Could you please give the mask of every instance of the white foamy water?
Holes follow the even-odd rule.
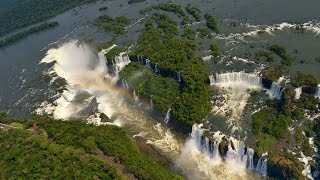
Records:
[[[240,124],[240,119],[244,109],[250,96],[248,89],[249,90],[254,91],[258,91],[262,89],[262,85],[261,78],[253,74],[246,73],[242,72],[230,72],[232,73],[216,74],[215,78],[212,74],[209,78],[210,78],[210,84],[216,86],[223,91],[224,91],[222,95],[218,98],[212,101],[213,107],[213,112],[228,118],[227,123],[227,127],[231,129],[231,132],[241,131]]]
[[[174,161],[183,171],[188,178],[199,177],[198,179],[256,179],[247,172],[247,161],[252,162],[252,153],[244,154],[243,148],[244,144],[233,139],[236,149],[229,152],[225,163],[221,158],[216,148],[214,157],[218,159],[213,161],[206,151],[201,151],[197,145],[197,140],[202,134],[197,132],[201,131],[200,127],[196,129],[192,132],[191,138],[186,141],[184,147],[181,139],[173,134],[170,130],[151,118],[142,110],[129,103],[131,95],[123,88],[119,88],[115,86],[115,79],[119,79],[117,73],[129,63],[127,56],[123,54],[115,59],[114,65],[117,72],[115,76],[109,75],[104,56],[95,52],[87,45],[73,41],[62,45],[58,48],[49,50],[46,56],[42,59],[41,63],[53,63],[53,68],[51,73],[65,79],[68,85],[53,104],[46,102],[43,103],[37,112],[51,114],[57,119],[66,120],[73,117],[79,117],[87,120],[87,122],[99,125],[104,124],[112,124],[120,126],[135,136],[141,136],[146,139],[146,142],[153,145],[166,156]],[[99,113],[104,113],[110,118],[112,122],[102,123],[99,117]],[[138,94],[134,92],[134,101],[139,101]],[[253,169],[253,164],[249,163],[248,167]],[[217,134],[217,139],[222,136]],[[245,156],[246,160],[242,160]],[[187,155],[188,158],[183,158]]]
[[[185,144],[181,151],[181,155],[177,161],[178,166],[182,168],[186,172],[190,172],[187,177],[190,179],[196,179],[203,180],[207,179],[218,180],[239,180],[256,179],[261,177],[253,175],[250,170],[255,171],[255,166],[253,163],[253,158],[254,150],[249,148],[245,151],[245,146],[243,142],[236,139],[232,137],[228,138],[230,143],[231,141],[233,145],[233,148],[229,142],[227,154],[224,158],[219,154],[218,149],[218,145],[222,140],[226,136],[219,132],[214,133],[212,137],[215,140],[212,144],[207,137],[202,137],[204,130],[201,125],[195,124],[192,129],[192,133],[185,143]]]
[[[112,124],[120,126],[126,129],[130,127],[130,131],[143,132],[149,143],[154,145],[165,153],[170,152],[170,157],[174,157],[178,155],[179,143],[175,136],[166,128],[162,127],[167,133],[160,133],[158,129],[152,128],[156,122],[151,119],[139,110],[135,109],[126,103],[126,98],[130,96],[122,89],[115,86],[116,81],[118,78],[118,74],[126,65],[130,63],[128,56],[122,54],[115,58],[114,65],[117,74],[113,77],[109,75],[104,55],[100,53],[96,53],[88,46],[75,41],[71,41],[58,48],[49,50],[46,56],[42,59],[41,63],[54,63],[52,72],[58,76],[65,79],[68,84],[67,88],[53,104],[44,103],[36,112],[43,113],[52,114],[55,119],[67,120],[73,118],[87,119],[91,123],[98,124],[102,124],[99,117],[94,116],[97,112],[106,114],[113,122],[106,124]]]

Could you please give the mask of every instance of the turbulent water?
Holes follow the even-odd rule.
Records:
[[[113,124],[122,127],[134,136],[140,136],[146,139],[146,142],[153,145],[165,155],[173,160],[178,167],[182,170],[184,175],[191,179],[231,179],[254,179],[254,175],[246,171],[247,165],[247,161],[242,161],[245,155],[238,152],[244,150],[244,143],[234,140],[240,144],[236,151],[230,151],[226,161],[222,161],[222,157],[215,152],[215,156],[208,155],[208,151],[203,151],[199,144],[202,130],[200,126],[195,125],[190,138],[187,139],[185,143],[164,126],[149,117],[147,113],[147,108],[141,108],[138,104],[139,99],[135,91],[132,100],[126,89],[120,88],[116,86],[117,75],[111,76],[108,72],[105,58],[92,50],[89,46],[75,41],[71,41],[58,48],[49,50],[46,55],[40,62],[54,64],[50,72],[52,78],[56,76],[65,79],[67,83],[66,88],[62,93],[57,95],[57,100],[52,104],[45,102],[42,107],[37,110],[38,113],[44,113],[51,114],[57,119],[67,120],[68,118],[79,117],[86,119],[90,123],[99,124]],[[125,55],[120,55],[114,63],[119,71],[129,62]],[[112,121],[110,122],[102,122],[98,115],[104,112]],[[169,108],[165,122],[169,121],[170,117],[170,110]],[[254,166],[250,165],[250,168],[254,170]],[[235,162],[239,165],[233,166]],[[252,161],[252,154],[250,156]]]
[[[205,129],[199,125],[195,125],[189,138],[185,140],[171,132],[165,125],[170,119],[170,108],[162,124],[150,117],[149,112],[152,108],[152,98],[146,107],[140,101],[138,92],[128,93],[129,84],[125,79],[121,82],[123,89],[115,84],[118,79],[119,71],[130,62],[125,54],[118,56],[114,62],[110,62],[113,66],[112,73],[108,70],[104,55],[108,50],[98,53],[87,45],[74,41],[69,42],[71,38],[97,42],[105,42],[112,39],[112,34],[98,32],[91,22],[104,12],[98,12],[99,7],[108,6],[108,14],[114,17],[122,15],[126,15],[132,20],[132,24],[126,28],[128,35],[119,38],[117,43],[126,46],[137,40],[137,33],[143,26],[144,15],[138,13],[141,9],[159,2],[154,0],[143,3],[128,5],[126,0],[100,1],[73,10],[58,16],[54,19],[60,23],[60,27],[39,33],[24,40],[12,46],[0,51],[1,66],[0,93],[0,109],[9,112],[9,114],[27,116],[37,108],[36,112],[42,114],[50,114],[57,119],[66,120],[73,117],[77,117],[98,125],[103,124],[111,124],[120,126],[133,136],[143,136],[147,142],[153,145],[162,153],[174,161],[188,179],[260,179],[261,177],[251,173],[255,171],[263,175],[267,174],[267,156],[261,157],[256,163],[252,162],[252,150],[244,146],[243,142],[229,135],[228,140],[235,143],[235,150],[231,146],[225,159],[217,152],[217,144],[226,132],[214,132],[210,139],[214,139],[215,144],[208,144],[206,139],[200,138]],[[292,0],[257,2],[252,0],[244,1],[219,0],[215,1],[192,1],[176,0],[175,2],[184,6],[188,4],[198,4],[201,11],[213,13],[219,20],[219,26],[222,33],[218,35],[213,34],[213,39],[203,39],[203,45],[206,50],[213,41],[217,42],[222,54],[218,62],[213,62],[210,52],[197,52],[199,56],[208,56],[204,59],[213,75],[210,78],[212,87],[220,92],[212,97],[212,112],[226,118],[226,126],[231,133],[246,131],[241,126],[250,95],[253,91],[263,91],[260,78],[257,74],[265,68],[266,64],[254,62],[254,53],[269,44],[279,43],[286,47],[295,60],[293,65],[289,69],[290,73],[307,70],[316,76],[320,77],[319,65],[315,60],[319,55],[320,23],[318,17],[318,0],[310,0],[309,4],[298,0]],[[266,90],[272,98],[281,99],[283,89],[278,82],[274,82],[270,89]],[[191,28],[195,29],[205,26],[204,21],[188,24]],[[66,85],[61,92],[61,87],[52,87],[62,79],[66,79]],[[102,113],[106,114],[112,121],[105,122],[98,116]],[[296,88],[295,98],[299,98],[301,94],[301,88]],[[48,50],[46,56],[41,60],[41,64],[37,65],[43,53]],[[310,166],[306,165],[304,174],[309,175]],[[49,81],[44,80],[43,73],[52,77]],[[320,87],[314,94],[320,98]],[[57,48],[48,49],[59,44]],[[284,6],[289,11],[283,11]],[[155,68],[155,74],[160,70]],[[301,59],[306,62],[300,64]],[[178,73],[177,80],[181,79]],[[146,68],[150,66],[147,61]],[[238,72],[226,73],[232,71]]]

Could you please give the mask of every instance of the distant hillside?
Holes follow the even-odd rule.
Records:
[[[84,3],[94,2],[96,0],[36,0],[23,0],[19,1],[15,0],[11,1],[5,0],[0,2],[0,37],[12,31],[22,27],[26,26],[45,20],[63,12],[69,9],[77,6]]]

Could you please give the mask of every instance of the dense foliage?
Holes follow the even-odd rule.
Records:
[[[178,34],[176,23],[170,19],[167,15],[159,14],[155,14],[150,20],[146,22],[146,26],[139,38],[137,46],[133,53],[139,55],[150,58],[152,64],[156,64],[161,68],[179,73],[182,77],[183,82],[182,84],[183,88],[181,93],[175,102],[172,108],[172,114],[174,119],[179,123],[189,126],[200,120],[205,117],[210,108],[209,95],[208,87],[205,83],[208,78],[208,72],[202,60],[196,57],[194,52],[195,48],[195,44],[191,41],[181,38]],[[157,28],[153,26],[152,20],[157,24]]]
[[[128,4],[138,3],[139,2],[143,2],[147,0],[128,0]]]
[[[273,67],[270,67],[262,71],[262,73],[263,77],[267,79],[268,80],[276,82],[284,73],[285,72],[285,68],[282,66],[277,66]]]
[[[220,29],[219,31],[217,20],[213,16],[209,14],[205,14],[205,16],[207,23],[207,27],[212,30],[216,33],[218,33],[216,34],[220,33]]]
[[[195,40],[196,34],[196,33],[192,28],[188,27],[187,26],[184,30],[184,34],[181,36],[188,40]]]
[[[35,132],[24,130],[17,130],[1,131],[0,129],[0,154],[1,152],[0,161],[0,178],[3,179],[92,179],[126,179],[124,175],[102,158],[88,154],[82,149],[72,146],[60,144],[57,144],[51,141],[43,134],[38,134]]]
[[[58,26],[60,24],[57,22],[48,22],[41,24],[23,31],[10,36],[5,38],[1,40],[0,41],[0,48],[1,48],[14,43],[34,33],[35,33],[51,28]]]
[[[188,13],[194,17],[197,22],[201,21],[201,13],[200,9],[197,8],[192,6],[189,4],[187,4],[189,5],[185,8]]]
[[[7,33],[19,28],[23,27],[48,19],[69,9],[73,7],[78,6],[83,3],[92,2],[96,0],[53,0],[27,0],[23,1],[14,1],[7,9],[4,13],[0,14],[0,37]]]
[[[210,49],[212,52],[211,53],[213,57],[219,57],[221,54],[220,50],[217,44],[215,43],[214,43],[210,45]]]
[[[121,71],[119,75],[121,79],[124,79],[130,82],[130,87],[132,87],[140,97],[149,98],[147,99],[152,99],[156,109],[165,114],[170,107],[178,96],[179,94],[179,85],[174,79],[162,77],[145,68],[142,64],[136,62],[132,62],[126,66],[124,70]]]
[[[303,74],[299,72],[296,76],[292,78],[291,84],[296,87],[307,86],[313,87],[317,87],[317,86],[319,82],[317,79],[317,78],[310,74]]]
[[[255,58],[258,59],[265,58],[267,62],[274,62],[274,57],[270,51],[259,51],[255,53]]]
[[[210,30],[207,28],[200,28],[197,30],[199,33],[200,38],[205,38],[205,37],[209,38],[213,38],[212,37]]]
[[[35,151],[31,151],[27,148],[25,152],[23,152],[17,148],[15,152],[5,152],[13,154],[10,156],[5,156],[5,162],[11,161],[15,161],[19,163],[27,163],[17,157],[29,155],[31,157],[23,157],[26,158],[37,158],[27,162],[36,165],[29,167],[38,170],[41,166],[44,171],[50,172],[50,167],[56,165],[61,174],[57,177],[63,176],[65,171],[72,171],[72,169],[76,169],[78,173],[74,173],[81,179],[87,179],[84,177],[93,177],[101,175],[107,176],[108,172],[105,167],[108,167],[104,161],[93,158],[89,159],[86,155],[81,154],[91,154],[95,157],[102,153],[113,157],[114,161],[118,161],[125,166],[125,170],[133,174],[139,179],[162,179],[181,179],[181,178],[158,164],[140,151],[134,140],[127,135],[123,130],[115,126],[97,126],[89,125],[79,121],[73,121],[69,122],[49,120],[48,118],[42,117],[38,117],[34,120],[37,124],[37,132],[46,135],[50,141],[44,139],[44,143],[40,141],[39,145],[27,141],[26,143],[27,147],[39,146]],[[41,149],[46,149],[50,155],[62,153],[62,160],[65,158],[64,164],[59,165],[59,159],[45,157],[46,155],[42,158],[38,152]],[[18,141],[26,141],[28,138],[17,138],[12,134],[8,134],[5,138],[17,139],[12,142],[13,145]],[[0,146],[5,150],[14,146],[6,146]],[[80,163],[82,161],[88,163],[86,167]],[[90,168],[94,170],[94,174],[90,175]],[[72,178],[72,174],[64,174],[68,177]],[[100,177],[100,179],[109,179],[106,177]],[[0,122],[7,121],[2,118]],[[73,153],[71,148],[75,149]],[[16,169],[17,172],[22,169]],[[42,164],[41,162],[49,164]],[[43,175],[49,175],[47,173]]]
[[[130,20],[127,17],[123,16],[118,17],[114,18],[111,18],[113,17],[106,15],[105,15],[98,17],[95,21],[95,25],[96,25],[106,31],[112,31],[117,34],[125,34],[125,27],[129,25],[130,24]]]
[[[281,64],[283,65],[290,66],[292,65],[293,60],[292,58],[288,53],[285,48],[277,44],[274,44],[269,47],[270,52],[271,51],[272,51],[282,58]]]

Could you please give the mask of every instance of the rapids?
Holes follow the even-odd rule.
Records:
[[[106,65],[106,59],[100,54],[95,52],[88,46],[77,41],[70,41],[57,48],[48,50],[47,54],[40,62],[54,65],[49,73],[53,76],[57,76],[66,80],[67,84],[66,88],[62,93],[58,94],[57,100],[53,103],[44,102],[42,107],[36,112],[51,114],[57,119],[67,120],[73,117],[81,117],[91,123],[98,125],[109,124],[117,125],[121,127],[134,137],[139,136],[143,137],[147,143],[154,145],[161,153],[173,161],[175,165],[181,169],[184,176],[190,179],[224,179],[257,179],[256,175],[245,169],[254,169],[252,159],[253,153],[249,150],[244,155],[244,143],[231,138],[235,145],[236,149],[229,148],[228,155],[224,161],[216,149],[213,155],[209,155],[208,150],[203,150],[199,143],[199,139],[203,132],[200,125],[194,125],[191,135],[185,142],[178,136],[174,134],[167,128],[153,119],[148,114],[148,108],[144,108],[136,105],[139,101],[138,93],[133,92],[134,99],[125,88],[117,87],[116,82],[118,79],[118,72],[129,63],[127,56],[121,54],[114,62],[117,72],[113,75],[108,74],[108,69]],[[112,122],[102,122],[98,115],[103,112],[110,118]],[[170,108],[167,117],[165,121],[170,120]],[[83,112],[87,113],[85,117],[81,116]],[[218,139],[222,135],[215,134]]]

